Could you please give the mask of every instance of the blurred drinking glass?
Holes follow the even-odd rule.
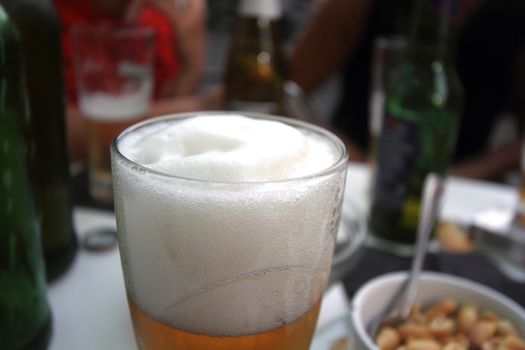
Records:
[[[89,190],[92,197],[97,200],[108,202],[112,200],[109,147],[112,140],[120,131],[142,118],[149,107],[152,94],[153,77],[152,73],[154,37],[153,29],[147,28],[125,27],[121,28],[109,27],[78,27],[73,29],[73,55],[78,95],[79,108],[87,121],[89,137]]]
[[[407,43],[405,38],[401,36],[389,36],[387,37],[379,37],[375,40],[372,57],[371,88],[369,103],[369,158],[370,162],[374,161],[376,157],[377,147],[378,140],[380,136],[385,110],[385,97],[391,74],[398,66],[406,51]]]
[[[259,114],[242,113],[246,118],[224,112],[215,112],[203,117],[193,114],[175,115],[146,121],[127,129],[116,138],[111,148],[118,235],[130,311],[137,340],[141,349],[240,349],[307,350],[310,345],[324,288],[329,277],[335,237],[339,225],[346,170],[347,155],[343,143],[329,132],[305,122]]]

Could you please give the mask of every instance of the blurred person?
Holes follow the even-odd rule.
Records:
[[[456,153],[456,165],[452,172],[457,175],[483,179],[504,180],[504,175],[519,168],[525,110],[525,25],[525,1],[521,0],[482,0],[470,19],[462,29],[458,39],[457,54],[458,72],[465,88],[465,104]],[[500,114],[509,112],[514,116],[516,125],[522,132],[517,131],[515,137],[507,139],[504,143],[490,150],[489,145],[493,130]]]
[[[459,75],[464,85],[466,100],[454,162],[453,173],[463,176],[487,179],[494,179],[517,166],[519,158],[521,140],[511,140],[497,149],[487,150],[487,142],[498,113],[508,108],[508,97],[514,91],[521,91],[516,86],[525,86],[525,81],[517,79],[516,72],[525,71],[525,60],[521,59],[525,41],[524,28],[521,24],[525,16],[525,3],[521,0],[462,0],[460,10],[457,58]],[[333,128],[345,139],[353,160],[364,161],[367,154],[370,80],[373,44],[376,37],[397,34],[406,34],[413,1],[409,0],[396,1],[382,0],[323,0],[315,3],[318,9],[304,27],[291,47],[289,65],[290,77],[308,94],[312,94],[326,79],[341,70],[340,98],[332,119]],[[522,106],[515,109],[519,113],[525,111]]]
[[[208,108],[208,97],[195,95],[199,88],[204,66],[205,22],[206,8],[202,0],[171,1],[163,0],[53,0],[60,18],[66,98],[68,102],[68,137],[71,161],[83,161],[87,158],[86,140],[84,120],[77,106],[76,86],[72,58],[71,29],[75,26],[90,25],[113,26],[130,24],[154,28],[156,36],[154,66],[154,101],[147,114],[152,116],[161,114]]]
[[[162,96],[166,97],[188,95],[198,92],[203,74],[205,62],[206,30],[206,23],[207,8],[205,0],[134,0],[127,12],[127,18],[132,20],[136,17],[141,18],[141,8],[149,3],[153,5],[167,15],[171,22],[177,35],[176,39],[177,51],[183,67],[177,79],[174,79],[163,87]]]
[[[372,52],[375,39],[379,37],[402,33],[412,5],[412,0],[391,1],[387,0],[327,0],[313,2],[314,12],[304,26],[291,46],[289,61],[290,78],[298,84],[308,96],[312,93],[335,73],[340,73],[340,96],[334,114],[330,119],[334,130],[346,141],[351,159],[359,161],[365,161],[368,136],[368,102],[370,87]]]

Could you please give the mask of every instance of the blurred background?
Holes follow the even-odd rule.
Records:
[[[222,82],[226,62],[235,28],[235,20],[237,12],[238,1],[224,0],[207,0],[208,10],[207,23],[207,56],[202,90],[205,90]],[[283,5],[283,18],[282,33],[285,45],[291,45],[292,41],[304,25],[306,21],[314,15],[316,9],[323,0],[284,0]],[[313,114],[328,119],[333,111],[338,95],[338,73],[333,73],[314,94],[310,95],[308,102]]]
[[[457,175],[516,185],[520,183],[520,169],[521,139],[523,123],[523,93],[524,89],[523,62],[524,32],[520,23],[525,17],[524,3],[517,1],[466,0],[461,3],[464,8],[459,30],[455,33],[454,62],[466,92],[464,108],[468,104],[467,118],[463,117],[459,139],[475,134],[472,146],[456,157],[458,167],[454,170]],[[345,80],[351,80],[354,73],[356,82],[361,84],[363,92],[356,98],[365,99],[358,108],[358,113],[369,113],[368,108],[372,79],[374,41],[378,38],[396,35],[409,36],[411,30],[413,1],[400,1],[394,5],[384,1],[358,1],[368,7],[365,11],[356,4],[354,11],[370,16],[357,26],[347,25],[348,31],[338,34],[352,43],[345,63],[336,66],[313,88],[308,87],[306,92],[307,104],[316,120],[329,125],[334,123],[334,118],[345,99]],[[227,60],[234,32],[238,1],[207,0],[207,33],[206,57],[201,92],[223,82]],[[320,10],[338,1],[322,0],[284,0],[281,33],[286,55],[303,39],[304,33],[318,17]],[[495,165],[496,170],[490,171],[480,170],[475,156],[484,151],[505,149],[497,155],[503,164]],[[361,35],[362,41],[355,39],[352,30],[365,32],[354,35]],[[504,148],[518,139],[519,146]],[[361,70],[358,77],[352,70]],[[351,126],[352,116],[347,116]],[[348,63],[353,55],[354,63]],[[356,159],[363,161],[367,156]],[[319,57],[326,54],[319,51]],[[386,24],[378,24],[381,20]]]

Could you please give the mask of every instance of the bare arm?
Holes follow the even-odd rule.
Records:
[[[290,77],[308,94],[320,85],[329,75],[337,70],[359,42],[366,21],[371,7],[371,0],[324,0],[321,6],[299,36],[297,41],[293,43],[290,55]],[[466,22],[478,7],[480,0],[466,0],[462,2],[461,15],[462,22]]]
[[[496,178],[506,172],[519,167],[520,158],[522,146],[522,139],[518,139],[510,142],[505,145],[494,150],[488,151],[467,161],[454,165],[451,171],[452,175],[477,179],[491,180]]]
[[[196,93],[199,89],[203,74],[205,62],[206,32],[206,18],[207,10],[205,0],[149,0],[154,4],[167,13],[171,20],[175,29],[177,38],[177,46],[182,59],[182,69],[181,73],[173,83],[168,85],[162,93],[164,97],[177,96],[182,96]]]
[[[310,22],[306,26],[291,49],[289,65],[291,79],[297,83],[307,94],[311,92],[342,65],[344,60],[359,41],[371,5],[369,0],[326,0]]]
[[[177,81],[172,92],[173,96],[184,95],[197,92],[201,82],[203,74],[205,62],[206,32],[206,6],[204,0],[191,0],[187,5],[192,7],[188,14],[188,10],[179,14],[179,20],[175,22],[175,25],[180,24],[178,28],[180,47],[184,62],[184,69],[183,73]]]
[[[182,68],[180,73],[175,80],[165,86],[161,92],[161,96],[167,98],[177,96],[183,96],[197,93],[200,86],[204,70],[205,61],[206,35],[206,21],[207,9],[205,0],[133,0],[128,7],[126,15],[127,21],[135,18],[142,4],[147,2],[152,4],[168,16],[173,26],[176,36],[176,40],[175,44],[182,59]]]

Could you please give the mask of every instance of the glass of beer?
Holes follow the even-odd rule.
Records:
[[[335,237],[339,224],[347,164],[347,154],[343,143],[330,132],[305,122],[255,113],[204,112],[172,115],[147,120],[126,129],[112,143],[111,149],[114,196],[120,252],[131,316],[139,349],[209,349],[308,349],[313,335],[323,292],[329,276]]]
[[[77,98],[80,110],[87,123],[89,150],[89,192],[94,199],[105,202],[112,202],[111,176],[110,172],[111,166],[109,149],[112,140],[122,130],[142,118],[149,106],[152,93],[152,70],[154,39],[154,31],[150,28],[126,27],[96,27],[85,26],[74,28],[72,32],[73,58],[77,88]]]

